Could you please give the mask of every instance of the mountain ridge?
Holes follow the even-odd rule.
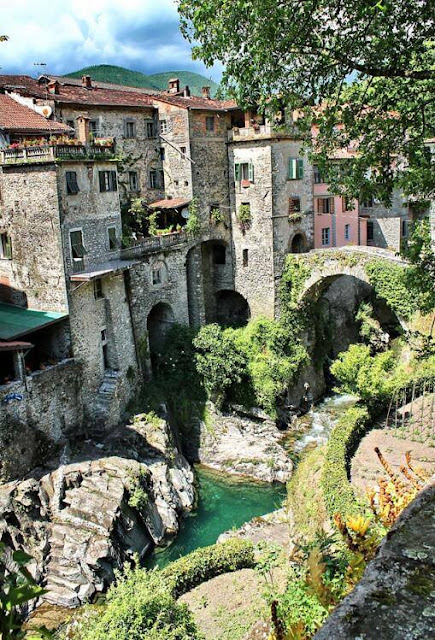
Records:
[[[156,90],[163,90],[167,88],[168,80],[173,77],[178,77],[180,80],[180,87],[188,85],[193,95],[201,95],[201,90],[203,86],[210,86],[211,90],[211,95],[214,96],[219,86],[216,82],[198,73],[187,71],[169,71],[148,75],[141,72],[114,65],[100,64],[102,65],[93,65],[68,73],[63,77],[79,78],[83,75],[89,75],[97,81],[141,88],[148,88]]]

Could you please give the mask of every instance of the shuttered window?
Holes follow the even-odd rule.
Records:
[[[288,180],[295,180],[302,179],[304,175],[304,164],[303,159],[299,158],[289,158],[288,171]]]
[[[83,235],[81,230],[75,230],[70,232],[71,251],[73,259],[82,259],[86,253],[85,249],[83,245]]]
[[[74,171],[66,171],[65,175],[66,179],[66,183],[67,193],[69,195],[74,195],[78,193],[79,191],[79,187],[77,181],[77,173]]]
[[[5,259],[12,260],[12,244],[11,237],[6,233],[0,233],[0,258]]]
[[[135,138],[136,136],[136,124],[134,120],[125,120],[124,123],[124,137],[127,138]]]
[[[326,197],[324,198],[318,198],[317,201],[317,213],[322,214],[333,214],[334,212],[334,198],[332,197]]]
[[[112,226],[107,228],[108,240],[108,247],[111,251],[116,249],[118,244],[117,240],[116,227]]]
[[[115,191],[117,190],[117,180],[116,171],[99,171],[99,182],[100,192],[104,192]]]
[[[252,183],[254,182],[254,167],[252,162],[248,162],[244,163],[235,163],[234,168],[234,178],[235,182],[248,181]]]
[[[301,209],[300,198],[298,197],[291,197],[293,198],[289,198],[289,205],[288,212],[290,216],[294,213],[300,213]]]

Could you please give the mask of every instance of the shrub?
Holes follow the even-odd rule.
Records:
[[[229,329],[223,330],[216,324],[210,324],[201,329],[193,342],[196,349],[196,364],[198,372],[202,376],[204,386],[209,396],[217,405],[221,405],[224,399],[226,391],[232,386],[241,382],[247,363],[245,356],[236,345],[234,330]]]
[[[329,514],[333,518],[338,513],[344,517],[353,516],[361,510],[349,481],[348,472],[349,464],[358,444],[368,427],[370,417],[367,408],[359,406],[353,406],[340,419],[334,428],[327,444],[325,461],[321,480],[325,505]]]
[[[381,259],[375,259],[366,264],[365,270],[369,278],[370,283],[379,297],[385,300],[388,305],[399,317],[407,319],[411,317],[419,308],[419,298],[414,288],[409,287],[408,274],[409,270],[399,264],[394,264]]]
[[[161,575],[171,586],[174,596],[178,597],[204,581],[225,573],[245,568],[252,568],[255,564],[253,546],[251,542],[238,539],[231,539],[225,542],[198,549],[174,562],[161,571]]]
[[[87,618],[77,636],[82,640],[159,640],[163,638],[167,640],[199,640],[200,636],[198,632],[192,616],[186,605],[176,603],[170,586],[159,571],[148,571],[126,568],[122,576],[118,575],[116,583],[110,587],[107,595],[106,604],[99,614]]]

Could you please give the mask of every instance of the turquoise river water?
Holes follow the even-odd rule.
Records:
[[[197,508],[182,521],[180,531],[173,543],[168,547],[150,554],[145,562],[148,567],[157,566],[162,567],[174,560],[200,547],[214,544],[221,533],[233,528],[238,528],[253,518],[268,513],[281,506],[287,490],[283,485],[262,483],[207,469],[197,465],[196,470],[198,497]],[[354,397],[334,394],[325,398],[321,403],[314,407],[304,416],[298,420],[297,428],[287,435],[287,442],[282,442],[286,448],[299,456],[305,449],[325,443],[332,428],[340,416],[356,401]]]

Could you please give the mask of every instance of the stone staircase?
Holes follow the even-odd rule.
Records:
[[[121,374],[119,372],[111,370],[106,370],[98,392],[95,408],[95,413],[97,425],[104,426],[107,422],[108,416],[110,415],[112,404],[115,398],[119,378]]]

